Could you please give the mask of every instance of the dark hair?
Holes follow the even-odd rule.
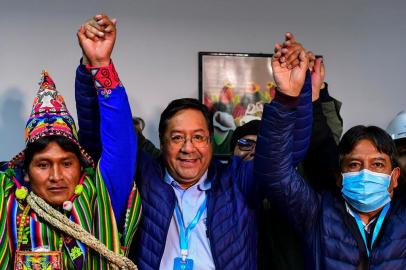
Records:
[[[387,133],[382,129],[378,127],[374,126],[367,126],[359,125],[353,127],[346,132],[343,136],[338,146],[340,166],[341,166],[344,156],[348,154],[352,151],[354,147],[359,141],[364,139],[368,140],[376,147],[379,152],[387,154],[390,158],[393,167],[397,167],[397,151],[394,142],[388,133]]]
[[[162,143],[163,136],[167,128],[167,121],[171,119],[177,112],[187,109],[193,109],[201,112],[205,118],[210,135],[210,137],[213,133],[213,127],[211,114],[206,106],[196,99],[190,98],[184,98],[180,99],[172,100],[161,114],[159,125],[159,137]]]
[[[248,122],[241,126],[237,127],[233,133],[231,141],[230,146],[231,151],[234,151],[234,149],[239,139],[247,135],[257,135],[259,131],[260,124],[260,120],[255,119]]]
[[[82,157],[79,147],[73,142],[67,138],[63,136],[47,136],[41,138],[34,142],[28,144],[25,150],[25,154],[23,167],[26,172],[35,154],[35,153],[39,152],[45,149],[51,142],[55,142],[65,151],[74,153],[80,161],[81,165],[85,167],[88,166],[84,159]]]
[[[132,118],[133,124],[134,125],[139,125],[143,126],[141,128],[141,130],[143,130],[145,126],[145,122],[142,118],[138,117],[134,117]]]

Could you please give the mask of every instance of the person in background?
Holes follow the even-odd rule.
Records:
[[[137,133],[142,133],[143,129],[144,131],[145,126],[145,122],[142,118],[138,117],[133,117],[132,120],[133,118],[133,123],[135,130],[136,128]]]
[[[158,157],[161,153],[160,149],[156,148],[154,144],[143,135],[143,131],[145,127],[145,123],[143,119],[139,117],[133,117],[133,124],[138,137],[138,149],[142,150],[149,154],[154,158]]]
[[[398,112],[398,115],[391,121],[386,130],[394,141],[397,149],[398,155],[398,161],[401,172],[399,181],[404,185],[400,186],[399,192],[404,195],[406,191],[406,132],[406,111]]]
[[[243,125],[236,128],[232,136],[230,147],[233,151],[233,155],[240,157],[244,160],[252,160],[254,157],[258,131],[259,132],[260,120],[251,120],[251,121]]]
[[[327,125],[328,125],[338,146],[343,130],[343,120],[340,114],[340,111],[342,104],[340,101],[330,96],[328,89],[328,83],[324,80],[325,76],[325,65],[324,56],[316,55],[312,52],[308,52],[309,60],[309,68],[312,72],[316,58],[321,58],[321,66],[320,75],[322,84],[317,92],[318,87],[313,83],[312,92],[312,103],[317,102],[321,103],[322,112],[327,121]]]

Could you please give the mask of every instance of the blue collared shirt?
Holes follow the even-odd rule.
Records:
[[[372,226],[377,218],[376,216],[370,220],[368,224],[365,224],[364,221],[361,220],[364,227],[364,229],[368,234],[372,233],[370,231]],[[349,206],[346,201],[345,203],[347,212],[355,219],[355,215],[359,215],[353,211]]]
[[[185,225],[187,227],[195,217],[199,208],[205,199],[206,197],[206,191],[211,188],[211,183],[207,178],[207,171],[196,184],[186,189],[181,188],[179,184],[173,179],[167,171],[164,178],[165,182],[171,185],[175,193],[178,204],[182,213]],[[206,224],[207,214],[207,208],[198,223],[194,229],[190,234],[189,242],[188,258],[194,260],[194,265],[193,270],[208,270],[215,269],[213,258],[211,252],[209,240],[207,236],[207,228]],[[177,222],[175,213],[174,211],[170,224],[166,240],[164,252],[161,261],[159,270],[173,270],[173,265],[175,257],[180,257],[179,230],[179,225]]]

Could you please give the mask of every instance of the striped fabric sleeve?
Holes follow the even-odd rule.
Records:
[[[94,233],[96,236],[96,232],[100,237],[100,241],[108,246],[111,251],[120,252],[124,255],[127,255],[132,239],[137,229],[141,216],[142,210],[141,197],[134,181],[134,183],[129,197],[128,196],[127,207],[125,213],[125,217],[124,228],[121,234],[117,228],[116,220],[114,216],[114,212],[112,208],[108,191],[104,184],[103,177],[100,171],[100,167],[98,165],[96,175],[96,187],[98,195],[97,204],[95,205],[94,218],[94,225],[95,229]]]
[[[7,199],[11,191],[14,187],[13,182],[9,180],[5,173],[0,172],[0,269],[9,269],[10,265],[12,265],[12,257],[11,250],[9,246],[9,240],[7,224]]]
[[[140,194],[136,186],[135,182],[134,182],[132,190],[128,200],[123,233],[121,237],[121,245],[123,255],[127,256],[129,249],[131,243],[134,235],[138,227],[141,216],[142,210],[141,199]]]
[[[119,235],[116,223],[113,209],[111,203],[109,193],[105,185],[101,174],[99,165],[98,164],[94,181],[95,181],[96,194],[95,200],[92,206],[93,208],[93,224],[92,232],[95,237],[112,251],[116,253],[121,253]],[[99,254],[93,250],[89,250],[89,257],[90,261],[88,264],[88,269],[111,269],[105,259]]]

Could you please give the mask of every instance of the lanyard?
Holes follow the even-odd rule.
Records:
[[[176,202],[175,211],[177,220],[179,225],[180,231],[179,235],[180,239],[180,248],[181,252],[182,260],[185,261],[188,255],[188,242],[191,231],[195,228],[202,215],[206,208],[207,197],[206,197],[201,205],[198,210],[195,217],[194,218],[187,228],[185,228],[183,217],[180,210],[178,202]]]
[[[378,219],[374,228],[371,243],[371,250],[372,248],[374,243],[380,231],[385,217],[390,207],[390,203],[388,203],[383,209],[379,215]],[[370,256],[370,252],[367,243],[365,231],[364,226],[358,214],[354,212],[354,217],[363,239],[367,252],[368,257]]]

